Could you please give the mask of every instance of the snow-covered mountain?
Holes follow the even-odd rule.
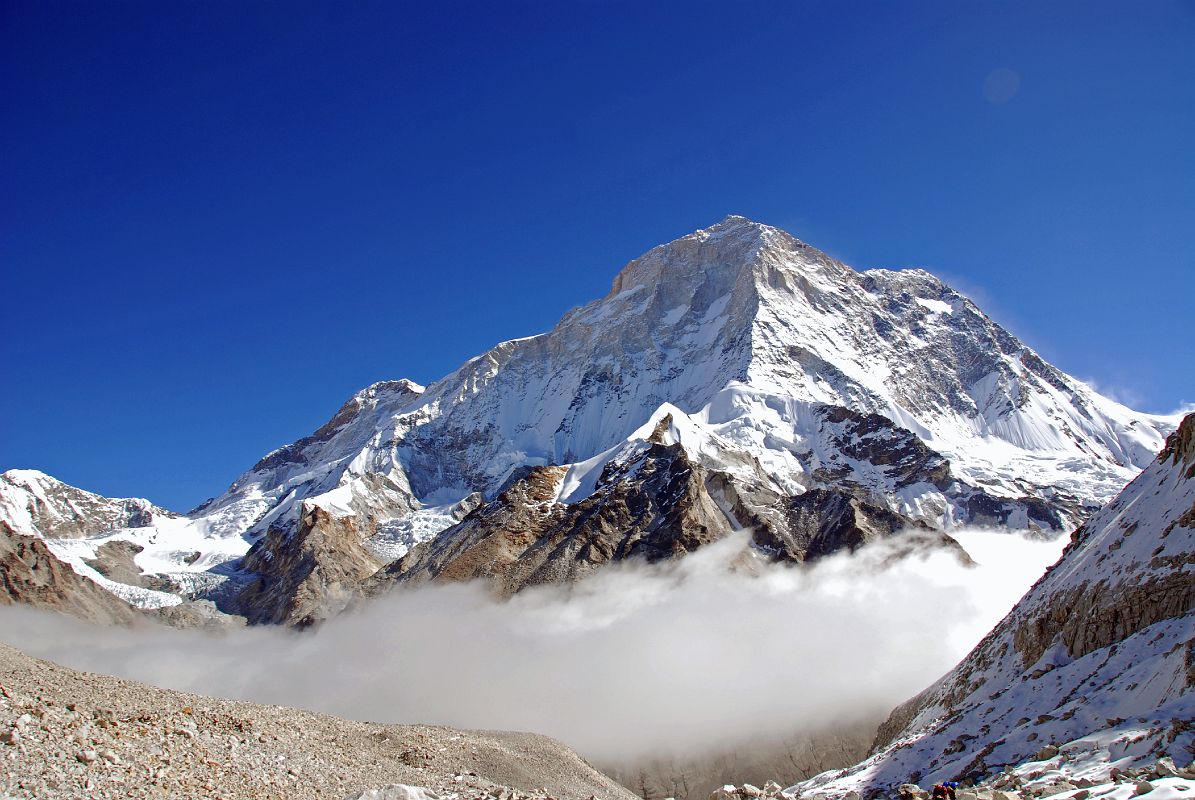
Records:
[[[531,541],[511,547],[462,547],[493,527],[479,518],[510,508],[494,502],[505,492],[531,490],[546,515],[563,514],[577,524],[552,535],[572,543],[558,555],[593,566],[629,555],[680,554],[727,530],[751,526],[761,551],[796,560],[819,553],[813,541],[845,545],[910,524],[945,530],[965,522],[1063,530],[1088,516],[1147,464],[1177,420],[1132,412],[1052,367],[962,296],[923,270],[857,272],[781,231],[737,216],[652,250],[624,267],[606,297],[570,312],[548,333],[499,344],[426,388],[405,380],[379,383],[359,392],[316,433],[267,455],[225,492],[186,516],[140,528],[99,523],[88,533],[135,541],[139,568],[171,576],[180,593],[139,598],[152,604],[204,592],[257,598],[249,616],[274,621],[305,619],[304,608],[281,609],[273,585],[284,579],[317,607],[369,572],[417,550],[391,575],[428,574],[429,552],[503,553],[512,569],[530,575]],[[584,505],[601,513],[630,508],[637,535],[617,542],[582,525]],[[31,524],[17,530],[51,537],[50,548],[77,567],[92,557],[101,539],[67,540]],[[538,573],[544,579],[584,573],[563,563]],[[349,551],[354,569],[321,571]],[[678,478],[644,483],[642,467]],[[491,574],[458,564],[443,576]],[[258,549],[237,568],[252,543]]]
[[[1101,780],[1114,768],[1140,767],[1166,755],[1182,767],[1195,755],[1195,417],[1189,415],[1146,470],[1075,533],[1062,557],[982,642],[945,678],[894,712],[879,734],[874,756],[854,768],[826,773],[793,789],[809,797],[840,797],[849,792],[887,789],[909,781],[928,783],[989,776],[1008,766],[1030,778]]]

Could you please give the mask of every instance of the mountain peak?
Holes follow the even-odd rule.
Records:
[[[761,254],[766,252],[779,256],[772,261],[788,263],[829,263],[828,257],[779,229],[732,213],[717,223],[658,246],[628,263],[614,280],[611,295],[642,288],[654,290],[664,284],[680,284],[695,292],[701,287],[726,294],[742,276],[759,277],[757,267],[761,262]]]

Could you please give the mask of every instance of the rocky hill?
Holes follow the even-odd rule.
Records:
[[[453,797],[463,800],[634,800],[634,795],[588,765],[572,751],[550,738],[527,733],[467,731],[439,727],[386,725],[358,722],[287,708],[221,700],[169,691],[105,676],[79,672],[31,657],[0,643],[0,791],[7,799],[72,800],[79,798],[223,798],[227,800],[350,798],[357,800],[431,800]]]
[[[161,607],[201,598],[256,622],[307,624],[331,615],[363,591],[378,592],[396,582],[486,577],[502,593],[538,582],[572,580],[612,560],[673,558],[740,528],[751,527],[760,554],[797,562],[911,527],[945,531],[964,523],[1066,531],[1089,515],[1146,465],[1176,421],[1130,411],[1059,371],[982,313],[971,301],[922,270],[858,272],[778,229],[732,216],[720,223],[649,251],[619,272],[608,296],[566,314],[550,332],[500,344],[427,388],[405,380],[378,383],[357,393],[317,432],[266,456],[222,494],[181,518],[145,507],[139,515],[113,513],[133,501],[79,503],[71,491],[30,488],[62,484],[34,472],[6,473],[0,488],[0,510],[17,533],[42,537],[55,557],[139,607]]]
[[[970,655],[933,687],[895,711],[879,733],[871,758],[850,769],[830,772],[792,788],[804,797],[839,797],[851,791],[891,790],[903,783],[985,779],[1009,769],[1030,779],[1105,780],[1115,771],[1150,768],[1160,757],[1182,766],[1195,757],[1195,414],[1187,417],[1154,461],[1110,503],[1076,531],[1062,557]]]

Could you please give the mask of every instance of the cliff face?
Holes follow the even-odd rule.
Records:
[[[334,515],[322,508],[311,506],[304,508],[297,530],[290,533],[274,528],[251,549],[242,562],[243,569],[255,576],[229,603],[229,610],[242,614],[251,623],[285,624],[303,627],[325,619],[341,610],[358,595],[361,583],[381,567],[381,561],[362,544],[369,534],[358,531],[356,518]]]
[[[896,710],[879,732],[871,759],[851,769],[818,777],[800,788],[820,796],[860,787],[889,787],[919,775],[922,781],[970,778],[1009,765],[1032,760],[1046,743],[1060,747],[1064,757],[1104,764],[1105,770],[1167,755],[1186,765],[1195,747],[1195,580],[1195,415],[1187,416],[1158,456],[1119,496],[1075,531],[1062,557],[958,667],[925,692]]]

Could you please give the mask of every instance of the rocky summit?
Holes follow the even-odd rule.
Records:
[[[1178,420],[1133,412],[1048,364],[959,293],[923,270],[858,272],[778,229],[735,216],[654,249],[623,267],[607,296],[566,314],[552,331],[499,344],[426,388],[407,380],[379,382],[357,393],[319,430],[262,458],[226,491],[184,516],[162,511],[145,501],[99,498],[32,471],[11,471],[0,477],[0,517],[16,534],[43,539],[50,554],[130,604],[147,609],[204,600],[252,622],[306,625],[327,617],[360,597],[410,582],[486,579],[502,595],[536,583],[574,580],[614,560],[676,558],[738,529],[750,528],[760,557],[799,562],[905,530],[937,532],[925,539],[946,546],[951,528],[972,524],[1064,531],[1080,523],[1146,466]]]

